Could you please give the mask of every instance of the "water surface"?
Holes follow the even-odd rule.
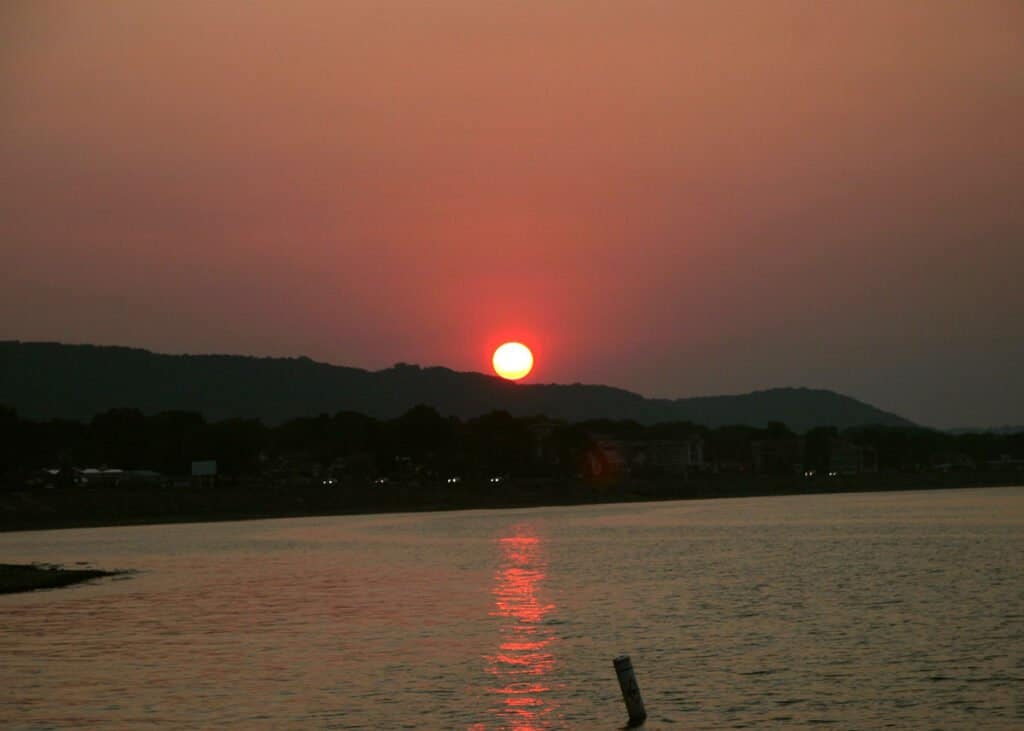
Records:
[[[438,728],[495,729],[620,728],[626,717],[610,660],[629,652],[650,714],[646,728],[1015,728],[1024,727],[1024,487],[972,490],[801,496],[553,508],[317,518],[0,534],[0,561],[88,562],[106,569],[136,569],[139,573],[70,588],[0,597],[0,722],[11,728],[78,728],[89,725],[178,728],[220,725],[251,728]]]

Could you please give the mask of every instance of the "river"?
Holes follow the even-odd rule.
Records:
[[[68,588],[0,597],[0,726],[19,729],[106,727],[174,728],[495,729],[619,729],[627,719],[611,658],[630,653],[649,716],[646,729],[799,728],[1024,728],[1024,488],[987,489],[796,496],[505,510],[400,514],[0,533],[0,562],[85,563],[131,573]]]

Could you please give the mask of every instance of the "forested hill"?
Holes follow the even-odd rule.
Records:
[[[688,421],[712,427],[733,424],[760,426],[777,420],[798,431],[826,425],[842,428],[870,424],[909,427],[909,421],[832,391],[797,388],[780,388],[740,395],[676,399],[649,399],[622,389],[596,385],[514,384],[489,375],[402,364],[378,372],[319,363],[306,358],[261,358],[219,355],[165,355],[134,348],[4,341],[0,343],[0,404],[14,407],[23,417],[85,419],[112,408],[136,407],[145,413],[168,411],[197,411],[212,419],[251,417],[275,424],[290,418],[349,410],[380,418],[394,418],[417,404],[431,405],[443,414],[467,418],[500,409],[517,416],[541,414],[569,421],[603,418],[635,420],[642,423]]]

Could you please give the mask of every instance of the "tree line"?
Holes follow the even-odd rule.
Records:
[[[748,458],[755,443],[779,443],[798,439],[802,462],[809,468],[827,469],[829,451],[840,441],[872,449],[880,471],[925,469],[952,454],[979,468],[999,459],[1024,459],[1024,432],[954,434],[920,428],[866,426],[843,430],[827,427],[797,434],[779,422],[762,428],[739,425],[711,429],[688,421],[646,425],[631,421],[598,420],[570,423],[538,417],[517,418],[500,411],[465,420],[443,416],[430,406],[417,406],[396,419],[381,420],[349,411],[296,419],[270,426],[257,419],[206,420],[200,413],[171,411],[148,416],[133,408],[107,410],[87,421],[25,419],[12,409],[0,406],[0,473],[9,487],[34,470],[72,466],[114,467],[126,470],[151,470],[167,475],[188,475],[193,460],[217,460],[219,474],[243,478],[286,469],[312,469],[319,474],[334,470],[353,477],[417,475],[422,477],[506,475],[512,477],[574,477],[587,470],[604,439],[628,444],[700,440],[708,470],[726,458]]]

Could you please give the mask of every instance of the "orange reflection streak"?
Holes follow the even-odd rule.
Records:
[[[541,540],[526,526],[517,526],[514,535],[501,538],[498,542],[502,552],[502,563],[495,575],[495,584],[492,590],[496,608],[491,614],[505,619],[500,628],[502,639],[497,653],[487,657],[489,673],[497,679],[499,685],[492,690],[501,697],[501,704],[496,710],[504,727],[519,731],[539,731],[543,721],[554,709],[546,695],[551,689],[545,678],[553,669],[556,660],[549,647],[556,639],[552,629],[543,622],[556,606],[544,600],[542,586],[547,567]]]

